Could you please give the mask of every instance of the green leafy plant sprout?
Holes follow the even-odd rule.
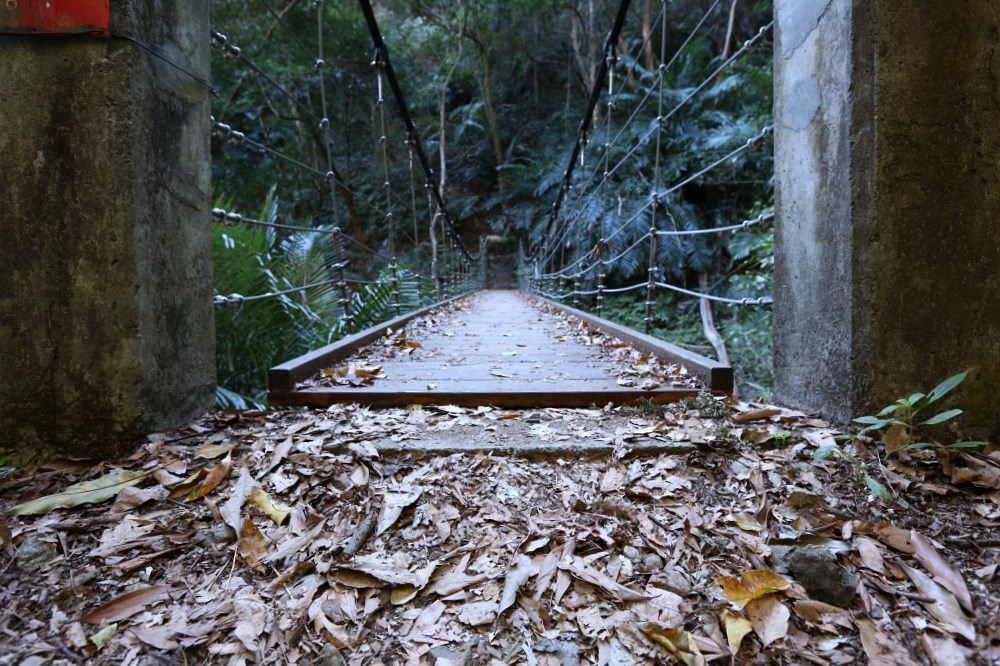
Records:
[[[948,378],[936,386],[928,393],[916,393],[898,400],[882,409],[877,415],[858,417],[855,422],[866,426],[859,431],[857,437],[880,432],[888,455],[902,451],[931,448],[940,449],[957,449],[982,447],[986,443],[981,441],[960,441],[950,444],[943,444],[930,437],[923,429],[933,426],[946,425],[964,413],[962,409],[955,408],[942,411],[928,418],[924,418],[928,409],[937,403],[959,386],[967,378],[968,370]]]
[[[925,419],[929,409],[957,388],[967,378],[968,370],[947,378],[927,393],[915,393],[900,399],[882,409],[878,414],[855,418],[854,422],[865,426],[853,435],[843,435],[836,438],[840,441],[855,442],[861,438],[880,433],[887,455],[902,454],[907,451],[932,448],[942,450],[976,448],[984,446],[986,442],[966,440],[945,445],[932,438],[926,429],[951,423],[963,413],[963,409],[953,408],[942,411]],[[839,446],[832,445],[819,448],[815,455],[817,459],[828,460],[838,457],[851,464],[855,470],[855,478],[859,484],[863,483],[877,497],[887,500],[893,500],[893,494],[888,488],[869,473],[870,465]]]

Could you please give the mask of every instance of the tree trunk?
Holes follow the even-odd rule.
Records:
[[[722,57],[724,59],[729,57],[731,50],[734,31],[736,11],[739,0],[731,0],[727,30]]]
[[[455,59],[448,71],[443,82],[438,91],[439,131],[439,190],[444,199],[447,179],[446,150],[447,133],[446,114],[447,93],[450,82],[462,58],[464,43],[460,38]],[[464,25],[462,31],[464,34]]]
[[[700,311],[704,333],[706,337],[714,348],[719,362],[728,365],[729,361],[728,352],[723,338],[715,326],[711,303],[708,299],[702,298],[700,301]],[[702,271],[699,275],[699,286],[704,293],[708,288],[708,274]]]
[[[642,31],[644,64],[646,71],[652,71],[655,65],[654,60],[654,49],[652,39],[652,0],[645,0],[644,4],[642,22]]]
[[[497,188],[500,193],[505,192],[505,179],[503,169],[506,159],[503,143],[501,136],[492,87],[492,63],[484,44],[481,40],[476,39],[475,42],[483,69],[480,81],[481,92],[483,97],[484,109],[493,147],[497,166]]]
[[[446,144],[447,138],[447,111],[446,107],[448,86],[461,60],[464,44],[460,38],[455,59],[447,73],[438,93],[439,129],[439,189],[442,199],[446,198],[445,190],[447,182]],[[440,298],[437,279],[438,255],[438,245],[435,227],[437,218],[432,209],[429,227],[429,234],[431,245],[431,281],[434,286],[436,296]],[[461,32],[464,33],[464,24]]]

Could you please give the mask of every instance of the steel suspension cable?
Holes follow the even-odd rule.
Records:
[[[637,116],[641,109],[651,96],[654,89],[662,90],[662,85],[666,75],[686,48],[697,35],[701,29],[720,4],[722,0],[716,0],[702,16],[673,55],[668,63],[663,63],[662,55],[665,50],[665,35],[661,42],[661,64],[657,67],[658,79],[654,85],[648,88],[645,95],[613,139],[609,142],[612,146],[606,147],[607,152],[614,146]],[[599,190],[601,190],[610,177],[622,164],[618,163],[614,169],[606,167],[601,181],[584,202],[575,209],[573,216],[588,205]],[[653,134],[649,131],[626,156],[623,160],[627,160]],[[661,19],[665,27],[666,20],[665,2],[664,8],[661,12]],[[657,117],[658,122],[662,115],[662,110]]]
[[[278,291],[249,296],[244,296],[239,294],[217,295],[213,297],[213,303],[217,306],[222,307],[229,306],[227,307],[239,306],[245,303],[254,302],[301,292],[318,287],[333,284],[337,282],[337,277],[301,286]],[[337,265],[331,265],[334,269]]]
[[[603,88],[608,71],[608,61],[607,54],[615,49],[617,42],[625,21],[631,0],[620,0],[612,27],[605,44],[604,52],[605,56],[602,60],[597,74],[587,107],[579,128],[576,140],[573,146],[568,164],[540,240],[536,247],[529,252],[529,260],[537,259],[537,248],[544,244],[549,234],[551,228],[557,218],[563,201],[571,185],[577,159],[590,127],[593,113]]]
[[[408,133],[412,137],[414,150],[430,184],[432,194],[441,213],[450,235],[456,242],[461,252],[468,261],[477,260],[467,249],[449,213],[441,192],[432,178],[433,173],[427,156],[412,119],[406,100],[395,73],[387,45],[386,45],[373,10],[370,0],[359,0],[360,5],[377,53],[384,63],[382,69],[396,100],[398,109]]]
[[[331,215],[335,225],[338,219],[338,211],[336,191],[336,173],[334,166],[330,134],[330,122],[328,112],[324,48],[324,37],[323,22],[325,5],[323,0],[318,0],[316,4],[317,18],[317,56],[315,64],[318,73],[321,103],[321,118],[319,122],[319,128],[323,141],[323,146],[327,164],[327,171],[324,177],[329,188]]]
[[[377,88],[376,111],[378,118],[378,143],[381,155],[383,180],[382,185],[385,195],[385,219],[388,229],[388,235],[390,255],[396,257],[395,244],[395,228],[392,207],[391,183],[389,172],[389,164],[388,143],[385,112],[385,101],[383,87],[383,74],[384,64],[381,58],[381,53],[377,51],[371,64],[376,68],[376,80]]]
[[[755,36],[745,42],[742,47],[733,54],[697,86],[693,89],[665,115],[659,115],[656,120],[656,125],[665,123],[683,108],[701,92],[718,76],[743,57],[758,43],[762,40],[773,27],[773,21],[761,28]],[[654,127],[642,136],[636,144],[625,155],[610,172],[609,176],[614,174],[656,131],[656,127]]]
[[[773,133],[773,128],[769,126],[737,148],[695,173],[685,178],[663,191],[656,192],[624,222],[609,236],[603,239],[606,244],[621,234],[647,210],[656,205],[658,199],[662,199],[676,192],[727,162],[737,157],[760,144]],[[719,233],[752,225],[745,223],[726,228],[720,228],[713,230],[700,230],[696,232],[677,232],[657,231],[657,236],[682,235],[694,235],[694,233]],[[772,213],[770,217],[762,216],[761,222],[774,218]]]

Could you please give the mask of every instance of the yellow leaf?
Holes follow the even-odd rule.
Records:
[[[100,631],[89,637],[90,642],[94,644],[97,650],[99,651],[105,647],[117,628],[117,623],[109,625]]]
[[[248,501],[258,507],[273,519],[279,525],[284,521],[291,511],[290,507],[274,500],[263,490],[257,487],[250,494]]]
[[[751,622],[741,614],[727,609],[722,612],[721,618],[724,624],[730,652],[734,655],[738,653],[743,639],[753,628]]]
[[[669,654],[686,666],[705,666],[706,662],[693,638],[688,632],[678,629],[672,629],[664,628],[649,622],[641,627],[642,632],[650,639],[665,648]]]
[[[149,474],[144,471],[116,470],[97,479],[70,485],[62,492],[38,498],[11,508],[9,512],[14,515],[29,515],[46,513],[56,508],[71,508],[76,506],[103,502],[113,497],[124,488],[137,484]]]
[[[203,467],[186,479],[169,495],[176,498],[187,492],[187,501],[195,500],[203,497],[211,492],[229,475],[229,471],[232,466],[232,459],[226,455],[226,459],[209,467]]]
[[[726,596],[737,608],[742,609],[751,601],[774,592],[787,589],[789,585],[788,581],[773,572],[762,570],[753,570],[741,574],[739,578],[734,577],[722,576],[718,579]]]
[[[392,589],[390,595],[391,603],[394,605],[401,605],[406,603],[413,599],[420,590],[416,587],[412,585],[404,585]]]
[[[227,454],[236,446],[231,442],[223,442],[225,443],[207,444],[198,449],[196,453],[196,457],[210,459],[216,458]]]

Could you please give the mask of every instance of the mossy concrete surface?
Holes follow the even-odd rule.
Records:
[[[778,250],[775,275],[776,397],[783,402],[845,422],[968,368],[974,370],[954,401],[967,411],[965,424],[978,433],[1000,433],[1000,171],[1000,4],[992,0],[968,0],[958,12],[950,3],[900,3],[893,0],[776,0],[776,185]]]
[[[214,345],[210,225],[209,91],[127,40],[0,36],[0,265],[0,446],[21,448],[44,447],[75,455],[100,456],[119,452],[148,431],[174,425],[211,406],[214,392]],[[207,3],[160,2],[154,12],[141,2],[112,2],[114,32],[133,36],[177,63],[207,77],[209,67]]]

